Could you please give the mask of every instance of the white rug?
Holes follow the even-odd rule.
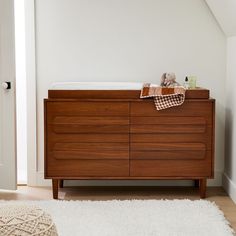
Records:
[[[107,201],[59,201],[54,200],[50,201],[0,201],[0,208],[2,204],[29,204],[37,205],[49,213],[50,213],[55,223],[60,236],[230,236],[234,235],[233,231],[228,224],[222,213],[215,204],[204,200],[193,201],[187,200],[157,200]]]

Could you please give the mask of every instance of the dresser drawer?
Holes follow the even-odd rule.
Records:
[[[155,117],[169,117],[170,121],[173,121],[169,123],[171,123],[177,119],[179,119],[175,121],[180,124],[181,123],[180,119],[175,117],[203,117],[207,124],[212,124],[213,105],[213,101],[205,100],[185,100],[185,101],[182,105],[175,107],[173,107],[159,111],[156,110],[153,100],[144,101],[138,102],[131,102],[130,108],[130,112],[131,116],[135,116],[148,117],[148,116]],[[163,118],[160,122],[156,122],[159,123],[163,124],[164,119]],[[186,120],[185,118],[184,123]]]
[[[63,178],[63,177],[68,178],[77,179],[81,177],[85,178],[106,177],[124,177],[129,176],[129,160],[60,160],[48,159],[45,172],[46,173],[45,177],[48,178],[58,177]]]
[[[52,124],[54,125],[49,125],[52,131],[57,134],[67,134],[67,133],[71,134],[73,133],[77,134],[84,133],[82,134],[97,133],[111,133],[115,134],[124,133],[129,133],[130,127],[129,129],[129,125],[105,125],[107,124],[101,125],[89,125],[71,124]]]
[[[93,133],[129,133],[129,117],[124,117],[126,116],[121,117],[103,116],[99,117],[95,116],[87,117],[81,116],[54,116],[48,123],[48,128],[53,132],[58,134],[71,133],[88,133],[86,134]]]
[[[161,151],[131,151],[130,156],[131,159],[142,160],[193,160],[206,159],[208,155],[209,157],[210,151],[202,150],[186,150],[172,151],[165,150]]]
[[[91,116],[68,116],[70,115],[64,116],[60,116],[56,115],[51,121],[47,122],[50,124],[64,125],[63,124],[83,125],[129,125],[129,117],[127,116],[95,116],[97,115]]]
[[[60,143],[64,142],[69,143],[77,143],[75,142],[82,143],[128,143],[129,141],[129,134],[127,133],[121,133],[115,134],[105,133],[107,134],[101,133],[62,133],[58,134],[53,132],[51,126],[51,129],[48,129],[48,133],[47,142],[50,147],[54,145],[56,143]]]
[[[206,128],[208,128],[204,125],[186,125],[166,124],[162,124],[148,125],[142,124],[144,125],[131,125],[130,128],[130,132],[133,133],[154,133],[163,134],[170,133],[176,134],[197,133],[202,133],[200,134],[206,133]]]
[[[63,160],[92,160],[96,159],[100,160],[105,159],[129,159],[129,143],[55,143],[55,144],[51,146],[49,151],[48,154],[48,159]]]
[[[174,177],[190,177],[188,178],[195,177],[212,177],[213,173],[212,168],[212,163],[211,158],[206,158],[208,159],[200,160],[145,160],[130,160],[130,177],[151,177],[155,178]]]
[[[75,101],[47,101],[46,99],[45,105],[46,103],[47,117],[48,121],[51,122],[54,118],[55,120],[55,116],[129,116],[129,103],[127,102],[99,102],[93,101],[89,102]]]
[[[174,117],[164,116],[152,117],[154,116],[140,116],[142,117],[136,116],[131,116],[130,119],[130,124],[133,125],[144,125],[142,124],[149,125],[172,125],[170,124],[177,125],[200,125],[204,126],[207,125],[207,121],[205,118],[205,117],[198,116],[194,117],[190,116],[182,116],[175,114],[175,116]]]
[[[207,153],[206,145],[203,143],[131,143],[130,149],[131,147],[130,158],[133,159],[146,159],[173,160],[180,160],[184,159],[191,160],[206,159],[210,152],[209,150]]]
[[[134,133],[130,134],[130,140],[131,144],[134,143],[165,143],[169,144],[174,143],[202,143],[206,145],[206,149],[208,150],[212,149],[212,130],[209,126],[204,133],[172,133],[153,133],[149,132],[143,133]]]

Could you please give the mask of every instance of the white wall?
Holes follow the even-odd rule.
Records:
[[[58,81],[101,81],[158,82],[162,72],[171,71],[176,73],[178,82],[182,82],[185,76],[190,74],[198,76],[198,85],[209,88],[213,97],[217,99],[216,108],[216,160],[215,164],[217,180],[210,183],[221,185],[221,176],[224,166],[224,138],[225,104],[226,51],[226,39],[207,6],[204,0],[109,0],[36,0],[36,45],[37,79],[38,149],[38,169],[39,183],[43,178],[43,98],[47,97],[47,91],[52,83]]]
[[[236,148],[235,144],[236,140],[236,94],[235,96],[236,76],[236,36],[230,37],[227,41],[227,84],[226,89],[227,93],[226,102],[226,110],[225,139],[226,143],[225,148],[226,152],[225,153],[225,167],[224,182],[224,186],[226,190],[234,201],[236,202],[236,157],[235,159],[236,153]]]
[[[236,7],[236,1],[234,0],[206,0],[207,3],[211,10],[215,16],[220,25],[227,36],[231,36],[236,35],[236,13],[235,15]]]

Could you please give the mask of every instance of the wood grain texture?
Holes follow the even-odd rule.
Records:
[[[129,116],[129,103],[125,102],[116,102],[114,106],[114,102],[105,102],[107,101],[99,102],[93,101],[89,102],[75,101],[63,101],[65,102],[58,101],[50,102],[50,100],[47,100],[47,105],[48,111],[47,109],[48,117],[48,122],[52,122],[52,120],[54,120],[56,116],[110,116]]]
[[[58,199],[58,192],[59,180],[57,179],[52,179],[52,183],[53,193],[53,199]]]
[[[184,160],[182,159],[181,161],[177,160],[130,160],[130,175],[133,176],[150,176],[158,178],[159,176],[164,177],[175,177],[180,176],[184,177],[185,176],[187,177],[194,176],[211,177],[211,161],[210,159],[198,160]]]
[[[205,151],[206,149],[206,145],[203,143],[166,143],[159,143],[152,142],[148,143],[130,143],[131,151]]]
[[[203,117],[206,121],[209,126],[212,122],[212,106],[213,100],[206,100],[202,99],[196,100],[192,99],[194,100],[187,100],[181,105],[176,107],[172,107],[164,110],[158,111],[156,111],[155,106],[152,100],[145,100],[141,103],[137,102],[131,102],[130,105],[130,112],[131,116],[138,116],[145,117],[149,116],[158,117],[179,117],[192,117]]]
[[[210,94],[210,91],[207,89],[202,88],[198,87],[195,89],[187,89],[185,95],[186,98],[189,99],[208,99]]]
[[[49,154],[49,158],[53,158],[57,160],[101,160],[108,159],[106,160],[112,159],[110,160],[121,159],[129,159],[129,152],[127,151],[107,150],[99,150],[99,151],[87,149],[88,150],[83,149],[85,150],[79,150],[69,151],[71,150],[65,151],[53,151],[50,153]]]
[[[71,99],[139,99],[141,91],[142,90],[49,90],[48,93],[48,98],[57,98],[64,99],[62,98]],[[190,89],[186,90],[185,97],[187,99],[208,99],[209,97],[209,90],[202,88],[197,88],[195,89]]]
[[[150,160],[154,159],[159,160],[167,160],[165,161],[172,160],[180,160],[178,161],[185,160],[190,160],[207,159],[211,158],[211,151],[199,150],[171,150],[162,151],[156,150],[152,151],[144,150],[142,151],[131,151],[130,154],[130,159]]]
[[[212,150],[212,128],[208,127],[206,131],[206,133],[180,133],[182,134],[176,133],[162,133],[161,135],[158,133],[138,133],[130,134],[130,142],[133,143],[204,143],[206,146],[207,150]]]
[[[55,180],[72,179],[195,179],[200,181],[200,194],[203,198],[206,190],[204,181],[208,178],[212,178],[214,174],[214,151],[215,103],[214,99],[209,99],[209,90],[200,89],[195,91],[186,91],[187,98],[183,105],[159,111],[155,109],[153,99],[139,99],[139,91],[110,91],[104,95],[104,91],[49,91],[50,99],[44,99],[45,114],[45,178],[53,178],[53,194],[55,198],[58,191]]]
[[[54,145],[53,150],[58,151],[75,151],[84,150],[88,152],[89,150],[98,151],[114,151],[112,150],[119,151],[129,151],[129,143],[103,143],[105,142],[99,143],[80,143],[78,142],[74,143],[70,143],[65,142],[61,143],[57,143]]]
[[[104,116],[100,117],[94,116],[56,116],[52,122],[51,124],[64,125],[72,124],[83,125],[129,125],[129,116],[125,117],[114,117]]]
[[[52,151],[53,152],[49,153],[49,158],[52,158],[60,160],[65,159],[65,160],[76,159],[76,160],[83,159],[96,159],[100,160],[105,159],[129,159],[129,143],[54,143],[56,144],[52,147]]]
[[[65,179],[62,177],[68,177],[72,179],[82,177],[107,177],[105,176],[114,177],[122,177],[129,176],[129,160],[73,160],[58,160],[51,159],[47,160],[47,171],[46,176],[52,178],[60,176],[60,179]]]
[[[136,99],[140,97],[141,90],[140,92],[140,90],[49,90],[48,93],[48,98],[57,98],[64,99],[62,98],[71,99],[99,99],[133,99],[131,98]]]
[[[199,187],[200,197],[202,198],[206,198],[206,192],[207,182],[206,178],[203,178],[199,180]]]
[[[105,133],[107,134],[101,133],[98,134],[94,133],[89,133],[91,134],[86,133],[80,134],[82,133],[69,133],[57,134],[53,132],[52,128],[48,127],[48,133],[50,134],[48,138],[48,143],[49,145],[53,145],[53,143],[59,143],[64,142],[69,143],[73,143],[77,142],[82,143],[119,143],[123,142],[125,143],[129,142],[129,133],[123,133],[115,134]]]
[[[60,179],[67,180],[197,180],[203,177],[201,176],[181,176],[183,177],[177,176],[173,177],[173,176],[151,176],[132,176],[128,175],[130,176],[77,176],[73,177],[69,176],[62,176],[58,177],[58,176],[49,177],[45,177],[45,179],[52,179],[52,178],[60,180]],[[211,176],[206,178],[210,178],[211,180]]]
[[[130,119],[130,124],[135,125],[144,125],[142,124],[149,125],[192,125],[206,125],[206,119],[203,117],[197,116],[195,117],[189,116],[182,117],[177,114],[173,117],[165,116],[162,117],[144,116],[139,117],[135,116],[131,116]],[[158,112],[156,111],[154,110],[154,112]]]
[[[66,134],[66,133],[70,134],[77,133],[77,134],[82,133],[86,133],[84,134],[91,133],[129,133],[129,125],[89,125],[71,124],[54,124],[52,127],[54,133],[59,134]]]
[[[212,177],[214,177],[214,171],[215,155],[215,100],[213,100],[212,105],[212,117],[211,115],[212,121],[212,134],[211,132],[212,136],[211,135],[212,143],[212,147],[211,151],[212,149],[211,155],[212,165],[211,170],[212,168]]]
[[[158,124],[152,125],[148,125],[145,124],[141,125],[131,125],[130,128],[130,132],[133,133],[158,133],[160,134],[165,133],[163,134],[169,133],[173,134],[175,133],[179,134],[194,133],[205,133],[206,131],[206,126],[204,125],[179,125],[171,124],[165,125],[161,124],[157,125]]]

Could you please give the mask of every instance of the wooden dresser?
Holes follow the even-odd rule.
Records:
[[[45,116],[45,179],[52,179],[53,187],[53,198],[58,199],[58,186],[64,179],[94,179],[98,180],[113,179],[131,180],[142,179],[187,179],[194,180],[199,183],[200,195],[203,199],[206,194],[206,179],[214,177],[214,132],[215,100],[209,98],[209,90],[204,89],[186,90],[186,99],[183,105],[160,111],[155,110],[153,99],[139,99],[140,90],[110,90],[106,91],[96,90],[49,90],[48,99],[44,100]]]

